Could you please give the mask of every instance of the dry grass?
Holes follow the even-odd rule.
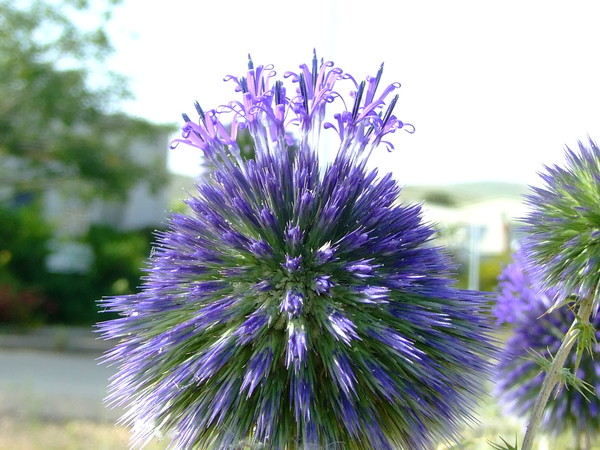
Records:
[[[0,417],[0,450],[124,450],[128,449],[129,432],[123,428],[108,424],[101,424],[88,421],[74,420],[63,422],[50,423],[33,420],[18,420],[6,417]],[[145,448],[148,450],[161,450],[166,448],[167,442],[152,443]]]
[[[16,418],[0,415],[0,450],[128,450],[129,433],[126,429],[111,424],[82,420],[49,421],[33,416]],[[437,450],[491,450],[489,442],[501,443],[500,436],[513,445],[516,437],[520,441],[523,437],[523,423],[503,417],[494,402],[490,402],[482,407],[480,418],[481,423],[466,429],[460,444],[452,446],[439,446]],[[542,436],[538,441],[537,450],[575,450],[571,436],[562,436],[557,439]],[[168,445],[168,439],[158,442],[152,442],[144,449],[149,450],[164,450]],[[600,450],[600,444],[592,446],[590,450]]]

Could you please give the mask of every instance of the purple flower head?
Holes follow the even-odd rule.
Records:
[[[147,267],[145,282],[138,294],[104,299],[103,306],[121,316],[98,325],[105,338],[119,340],[105,359],[120,366],[110,388],[109,400],[127,409],[123,422],[129,426],[141,421],[149,426],[134,429],[135,442],[144,442],[158,432],[172,437],[176,448],[234,448],[242,442],[267,448],[381,449],[386,448],[430,449],[439,441],[456,437],[464,419],[470,419],[488,372],[488,359],[494,353],[486,311],[487,298],[480,293],[455,289],[446,253],[430,243],[435,231],[422,221],[420,207],[397,203],[400,186],[392,177],[368,168],[369,154],[380,144],[392,148],[389,138],[397,130],[414,130],[395,116],[397,83],[382,86],[382,70],[361,82],[328,62],[319,62],[315,55],[312,63],[278,77],[272,66],[255,66],[251,61],[244,77],[226,77],[238,93],[235,99],[215,109],[204,110],[197,106],[198,121],[186,120],[180,142],[200,149],[212,171],[188,202],[191,213],[172,215],[169,229],[161,233]],[[319,162],[321,132],[339,137],[337,151],[328,165]]]
[[[331,275],[322,275],[315,278],[313,282],[313,289],[318,295],[329,294],[330,290],[335,284],[331,281]]]
[[[337,340],[341,340],[350,345],[352,339],[361,339],[356,332],[356,325],[341,313],[336,312],[329,313],[328,322],[329,320],[328,329]]]
[[[271,250],[268,244],[264,241],[260,239],[258,240],[253,240],[248,246],[249,251],[254,254],[258,257],[269,255],[271,252]]]
[[[574,320],[574,313],[568,308],[557,308],[546,314],[549,307],[553,304],[551,291],[541,294],[536,289],[537,283],[537,273],[531,270],[532,263],[522,249],[514,254],[512,263],[505,268],[499,278],[499,293],[494,311],[500,322],[510,322],[512,332],[500,354],[496,372],[498,380],[496,390],[502,404],[510,412],[524,417],[528,416],[538,395],[543,379],[544,373],[531,355],[531,350],[549,359],[556,354],[561,342]],[[576,430],[580,434],[587,434],[592,443],[600,431],[600,398],[594,394],[588,394],[588,401],[575,389],[562,389],[558,396],[551,396],[545,410],[542,426],[547,433],[558,434],[567,430]],[[592,385],[596,393],[600,392],[600,361],[585,352],[580,363],[578,377]],[[572,352],[566,362],[566,367],[575,367],[576,352]],[[600,329],[600,314],[591,320],[596,330]],[[596,344],[593,349],[596,354],[600,351],[600,346]],[[596,332],[596,338],[600,341],[600,333]]]
[[[322,247],[316,251],[316,259],[318,265],[323,264],[333,259],[334,257],[334,249],[332,249],[329,242],[325,244]]]
[[[304,301],[303,295],[299,292],[295,290],[288,290],[285,295],[280,307],[280,311],[284,311],[288,313],[289,317],[297,317],[301,314]]]
[[[536,289],[541,292],[553,290],[553,303],[557,305],[567,298],[580,299],[589,298],[593,299],[593,315],[595,316],[600,306],[600,243],[598,239],[600,232],[600,148],[590,140],[588,148],[580,141],[578,153],[567,148],[566,155],[567,167],[554,166],[546,168],[546,173],[541,175],[545,187],[532,187],[533,193],[526,197],[531,209],[524,221],[525,238],[522,244],[531,263],[530,272],[535,275]]]
[[[388,296],[390,292],[390,289],[384,286],[370,286],[362,286],[357,290],[361,296],[361,301],[365,303],[388,303]]]
[[[297,371],[306,358],[307,347],[306,334],[304,326],[290,321],[288,328],[288,335],[286,353],[286,359],[285,363],[287,370],[293,364]]]
[[[287,271],[290,274],[295,272],[299,270],[301,266],[302,258],[302,256],[295,257],[291,257],[287,255],[286,254],[285,261],[282,265]]]
[[[539,303],[541,302],[548,308],[552,305],[547,295],[543,295],[531,285],[531,279],[525,271],[526,260],[521,250],[513,254],[512,259],[512,263],[506,266],[498,278],[498,294],[495,306],[493,311],[497,319],[497,324],[508,323],[516,323],[527,317],[531,314],[531,309],[539,309]]]
[[[290,246],[295,248],[301,241],[303,237],[303,235],[302,231],[299,226],[292,226],[294,227],[289,227],[286,232],[286,236],[290,245]]]
[[[261,310],[257,310],[248,316],[248,318],[234,331],[233,335],[237,337],[237,343],[241,345],[247,344],[256,338],[267,324],[268,320],[268,316]]]
[[[248,370],[245,372],[243,381],[240,388],[241,392],[247,389],[247,397],[250,397],[261,381],[268,376],[268,371],[271,367],[272,353],[271,349],[267,347],[260,352],[253,355],[249,362]]]

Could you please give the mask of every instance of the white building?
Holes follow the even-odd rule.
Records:
[[[80,236],[86,232],[91,224],[106,224],[121,230],[128,230],[159,226],[164,223],[167,212],[169,200],[169,194],[168,189],[164,188],[153,193],[147,181],[140,181],[131,188],[123,200],[89,199],[80,195],[80,186],[75,182],[58,183],[53,187],[47,190],[44,195],[44,214],[46,218],[55,228],[59,237]],[[169,133],[165,132],[160,139],[144,141],[136,141],[129,150],[136,162],[148,165],[149,169],[156,166],[157,160],[166,171],[167,155],[169,148]]]
[[[404,189],[401,195],[402,202],[423,202],[423,217],[426,222],[434,224],[438,231],[439,243],[450,249],[461,265],[466,268],[469,289],[480,289],[480,270],[482,262],[488,261],[493,264],[497,271],[501,270],[500,260],[506,260],[518,241],[518,219],[526,215],[527,209],[522,196],[528,189],[524,186],[500,183],[475,183],[471,184],[422,187],[411,187]]]
[[[43,195],[43,210],[45,218],[55,229],[55,237],[51,244],[51,253],[47,261],[47,266],[50,271],[66,273],[85,273],[93,262],[93,253],[90,247],[77,240],[86,233],[93,224],[108,225],[123,231],[146,228],[157,228],[163,226],[168,212],[169,198],[169,189],[165,187],[153,192],[148,181],[140,181],[131,188],[123,200],[91,199],[81,195],[83,187],[75,181],[64,181],[46,190]],[[136,162],[148,165],[150,171],[159,164],[166,170],[170,134],[165,130],[160,139],[136,141],[129,150]]]
[[[479,250],[482,255],[496,255],[508,252],[514,247],[515,235],[518,225],[518,219],[526,214],[527,208],[523,200],[523,195],[528,189],[524,186],[501,183],[471,183],[473,184],[422,187],[406,187],[401,194],[401,200],[409,202],[423,202],[423,218],[428,222],[435,224],[440,231],[440,237],[452,248],[468,246],[473,233],[479,234]]]

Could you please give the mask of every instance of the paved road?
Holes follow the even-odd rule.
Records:
[[[113,422],[121,412],[106,408],[103,404],[108,379],[116,369],[98,365],[96,358],[100,355],[93,353],[64,353],[30,350],[12,350],[0,349],[0,415],[9,414],[15,417],[38,417],[45,420],[82,419]]]

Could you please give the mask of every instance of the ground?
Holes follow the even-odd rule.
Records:
[[[98,365],[99,352],[65,352],[13,349],[0,349],[0,450],[124,450],[128,448],[129,432],[114,424],[121,413],[117,410],[107,409],[103,403],[108,379],[114,372],[114,368]],[[488,440],[499,443],[498,435],[513,443],[517,434],[522,439],[522,424],[502,416],[492,397],[481,406],[480,424],[466,429],[461,444],[453,447],[439,447],[439,449],[489,450]],[[541,438],[538,450],[566,450],[573,448],[567,439],[553,440]],[[146,450],[160,450],[167,448],[168,442],[164,441],[147,445]]]

